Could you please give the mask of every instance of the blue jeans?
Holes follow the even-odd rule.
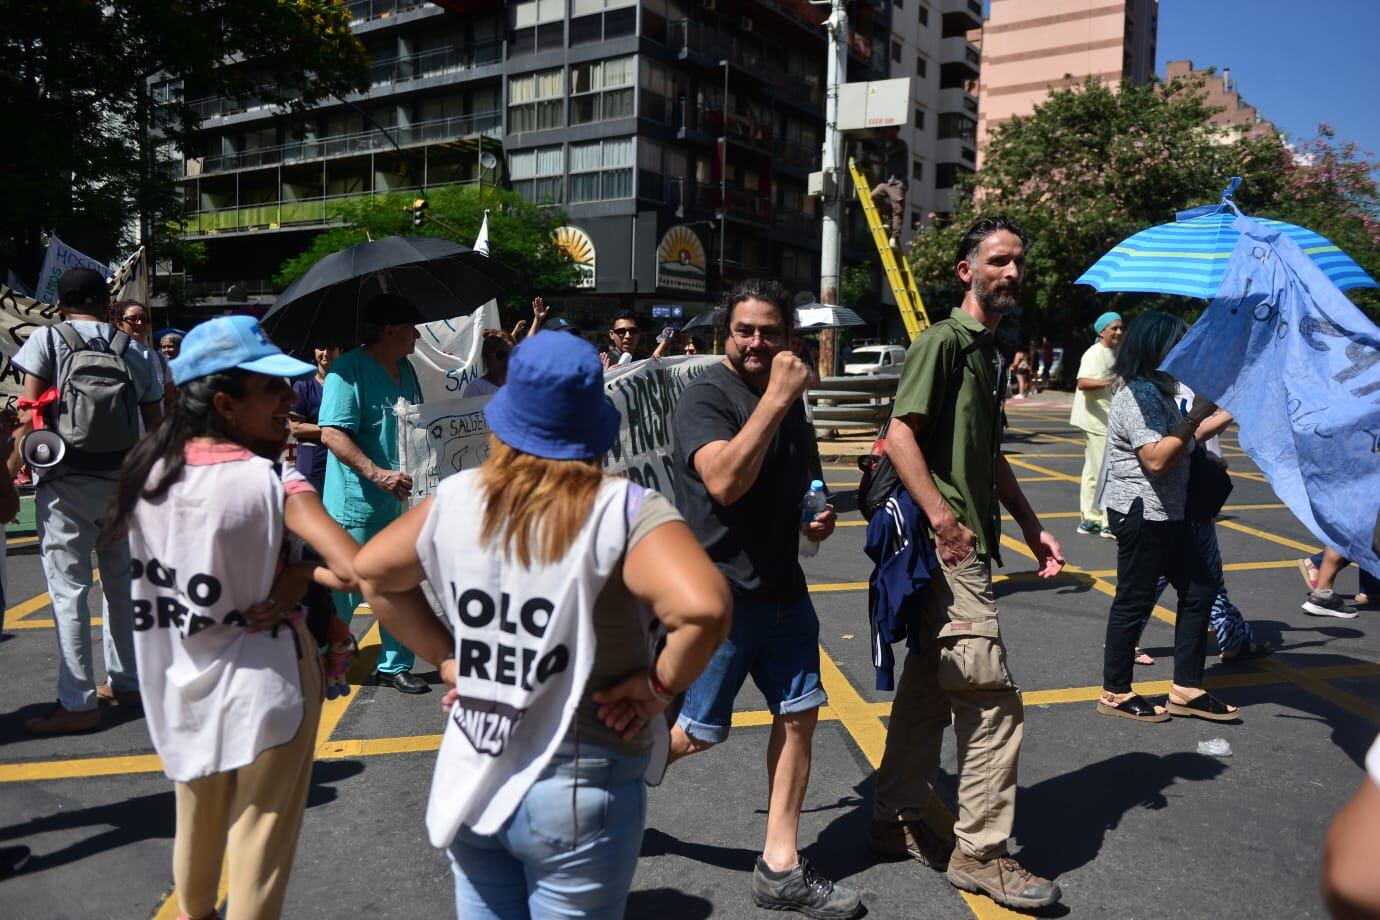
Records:
[[[1371,603],[1375,603],[1376,598],[1380,591],[1380,577],[1358,567],[1359,593],[1365,594],[1369,596]],[[1320,568],[1324,554],[1320,552],[1311,556],[1311,562],[1315,568]],[[1343,568],[1350,564],[1349,560],[1343,563]]]
[[[463,920],[547,920],[551,918],[591,918],[595,920],[621,920],[636,867],[646,815],[646,790],[643,779],[649,755],[631,756],[583,743],[576,760],[572,744],[564,744],[558,750],[509,819],[494,836],[480,836],[463,826],[448,850],[455,878],[457,916]]]
[[[790,602],[753,601],[735,594],[730,636],[718,649],[705,670],[686,693],[677,724],[695,740],[715,744],[726,740],[731,724],[734,700],[749,674],[775,715],[803,712],[828,702],[820,680],[819,622],[808,593]]]

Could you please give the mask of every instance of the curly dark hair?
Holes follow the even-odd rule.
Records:
[[[780,283],[772,279],[752,278],[740,283],[727,294],[723,314],[723,323],[725,327],[731,325],[733,312],[737,305],[749,300],[760,300],[771,304],[776,307],[782,319],[783,327],[788,334],[794,326],[794,312],[790,303],[790,295]]]

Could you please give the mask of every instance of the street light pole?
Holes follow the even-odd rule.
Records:
[[[720,224],[718,262],[719,266],[720,300],[725,296],[726,286],[724,275],[724,259],[727,211],[727,136],[729,61],[724,59],[720,61],[724,75],[721,113],[720,160]]]
[[[822,168],[824,175],[824,211],[822,220],[820,302],[827,304],[840,304],[839,293],[841,250],[841,229],[844,208],[843,191],[846,179],[842,171],[843,136],[838,127],[840,84],[846,80],[848,22],[843,0],[832,0],[832,12],[826,23],[829,39],[827,78],[826,124],[822,157]],[[827,329],[821,335],[821,367],[830,375],[835,367],[835,332]]]

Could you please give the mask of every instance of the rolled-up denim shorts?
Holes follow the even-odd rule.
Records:
[[[694,740],[714,744],[724,741],[729,733],[735,698],[749,674],[775,716],[806,711],[828,702],[820,680],[819,621],[808,592],[794,600],[783,602],[752,600],[735,594],[731,632],[699,678],[686,693],[677,724]]]

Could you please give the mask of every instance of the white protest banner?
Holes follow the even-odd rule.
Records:
[[[413,487],[409,504],[414,505],[426,498],[434,491],[440,480],[460,470],[478,466],[488,456],[487,435],[488,431],[483,411],[491,395],[466,399],[446,399],[415,406],[400,399],[394,410],[399,422],[398,430],[400,467],[412,477]]]
[[[56,306],[21,295],[6,285],[0,284],[0,407],[14,408],[17,400],[22,395],[23,375],[10,361],[33,331],[38,328],[55,324],[62,318]]]
[[[619,411],[621,418],[618,440],[605,458],[606,471],[626,474],[629,479],[674,499],[676,482],[673,473],[671,417],[680,394],[691,381],[708,368],[723,360],[721,356],[705,355],[645,360],[605,372],[605,399]],[[448,399],[416,406],[400,402],[397,408],[401,467],[413,477],[413,504],[429,496],[441,479],[459,470],[477,467],[487,456],[487,428],[482,412],[488,398]]]
[[[415,352],[410,359],[421,386],[424,402],[429,403],[460,398],[468,384],[484,373],[481,357],[482,333],[485,328],[500,328],[500,320],[496,301],[489,301],[469,316],[423,324],[416,327],[420,335]]]
[[[61,242],[56,234],[52,233],[35,290],[36,300],[43,303],[57,303],[57,283],[62,274],[69,269],[80,267],[90,268],[100,273],[103,278],[109,278],[111,271],[109,266],[80,252]]]

